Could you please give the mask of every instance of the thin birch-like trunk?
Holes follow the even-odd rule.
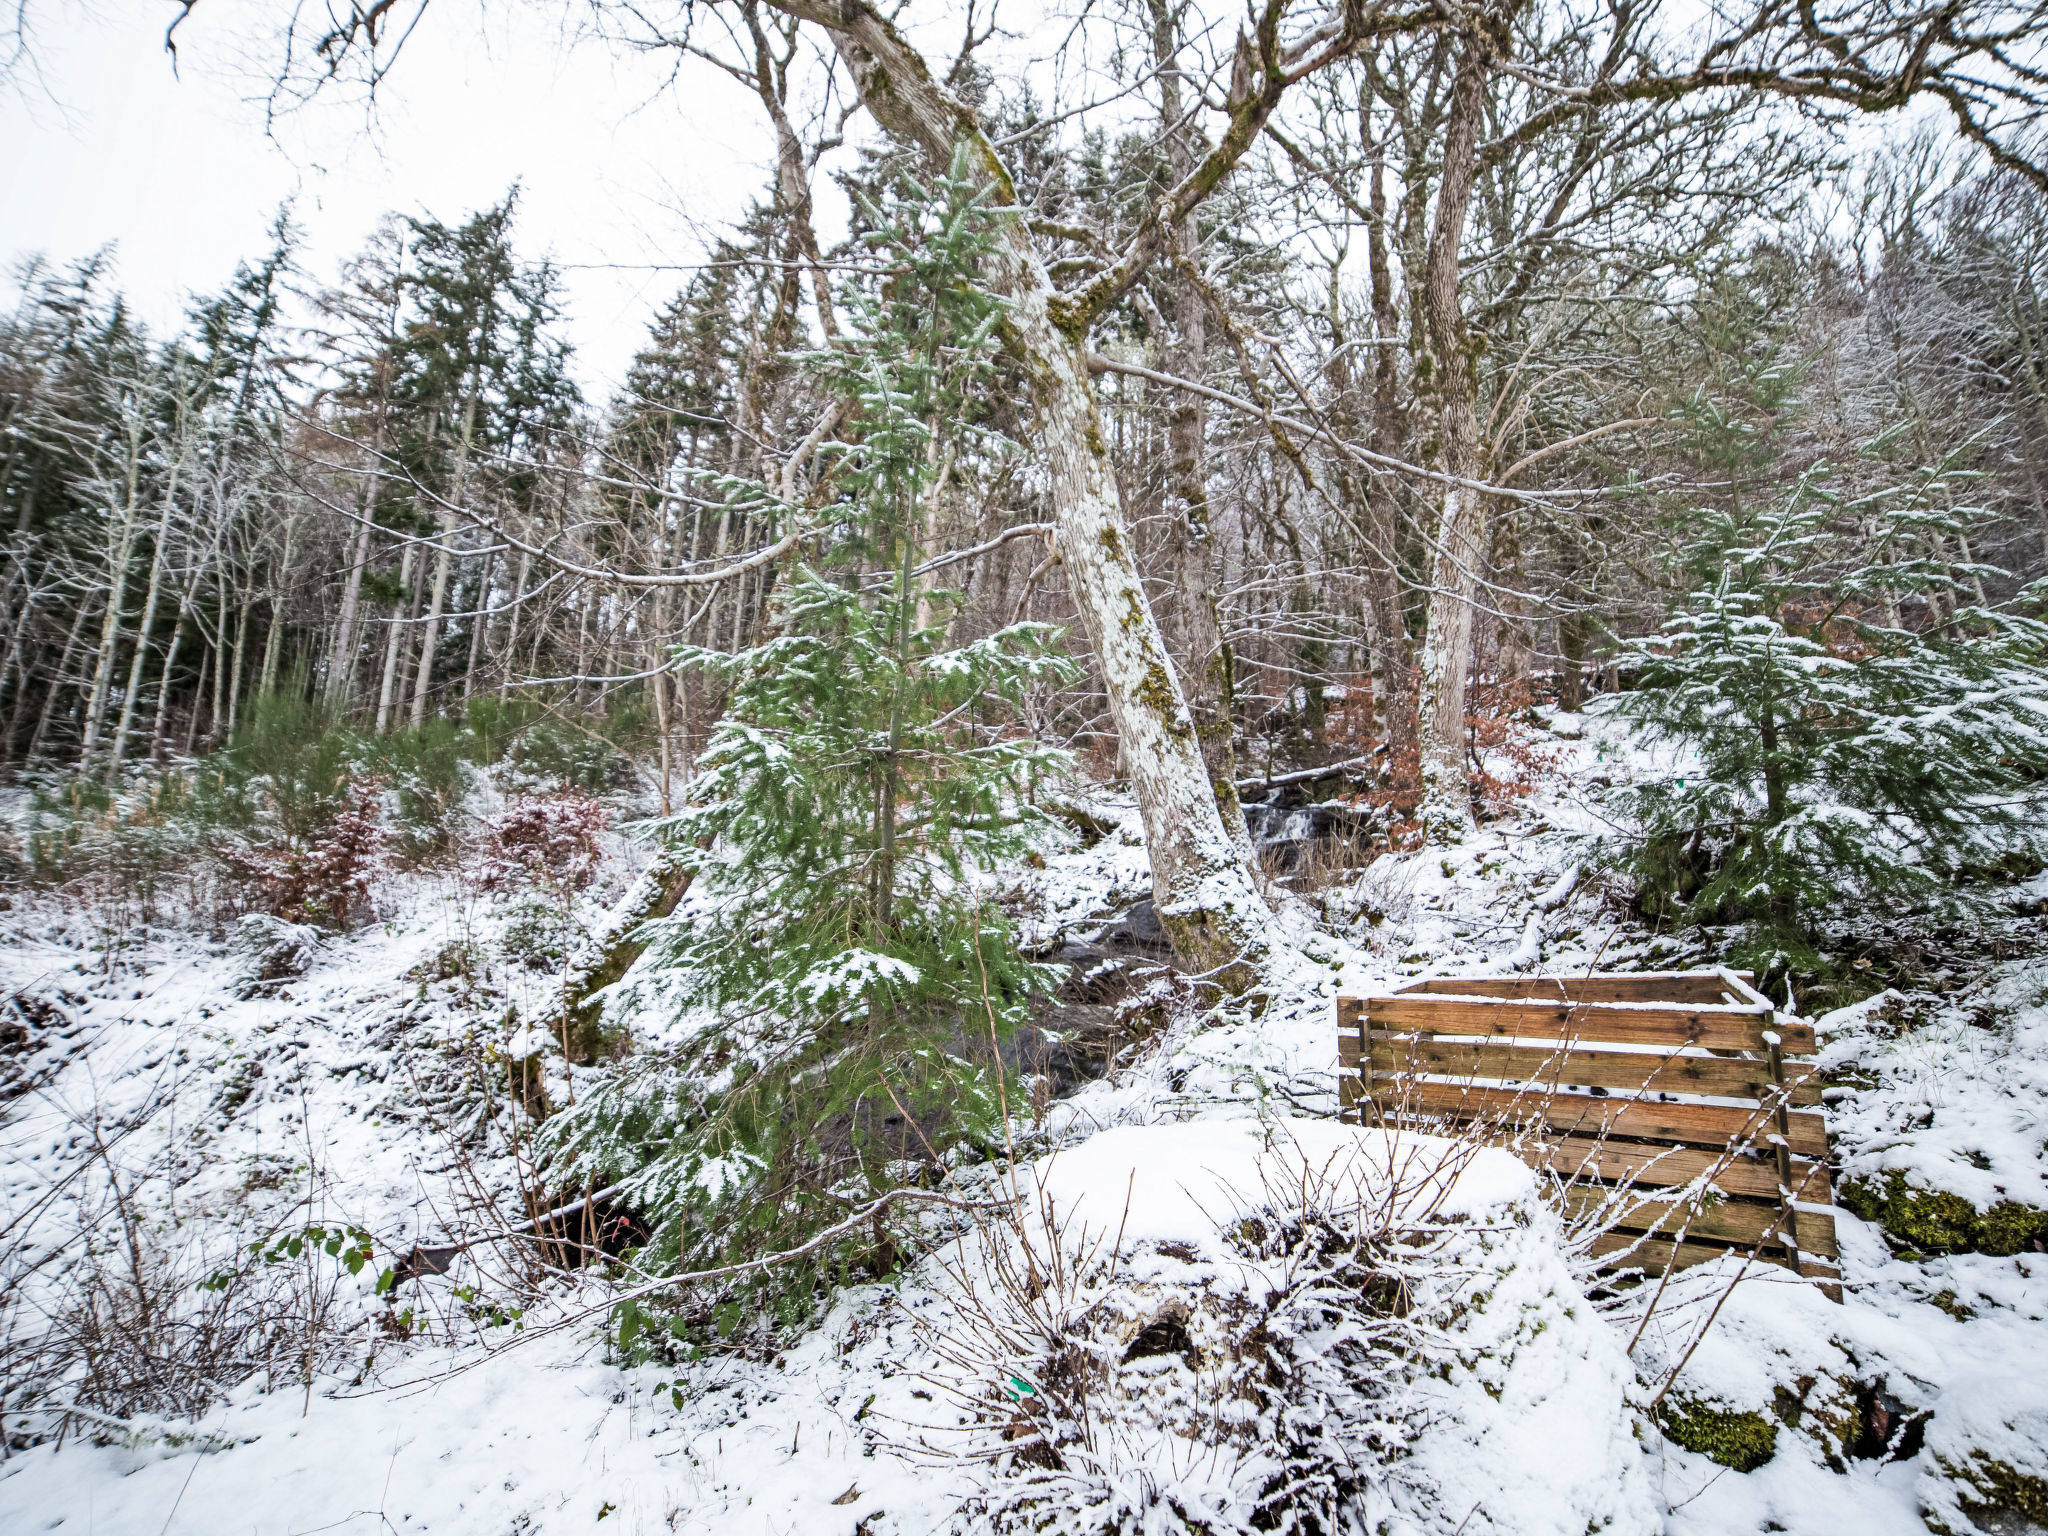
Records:
[[[205,696],[209,666],[217,676],[218,668],[218,648],[209,643],[207,649],[202,655],[200,670],[196,681],[193,705],[189,715],[183,746],[183,754],[189,758],[193,753],[196,743],[201,704]],[[195,627],[200,628],[202,641],[205,639],[204,627],[194,615]]]
[[[7,659],[4,666],[0,666],[0,684],[11,674],[16,677],[12,706],[8,719],[3,749],[11,752],[25,708],[29,690],[30,668],[25,656],[28,635],[33,623],[40,592],[32,586],[24,589],[21,609],[11,629]]]
[[[178,477],[178,463],[174,457],[155,534],[145,601],[132,653],[131,664],[115,733],[108,774],[109,782],[117,782],[126,756],[127,744],[136,710],[150,635],[154,624],[160,596]]]
[[[149,755],[152,763],[161,763],[173,674],[182,640],[187,617],[187,604],[181,599],[171,636],[167,645],[160,675],[157,699],[149,734]]]
[[[662,667],[668,617],[669,591],[665,587],[654,592],[647,645],[650,688],[657,721],[659,758],[659,796],[661,815],[672,815],[671,788],[672,766],[671,717],[667,674]],[[671,506],[667,489],[657,501],[651,567],[656,572],[666,571],[670,558]],[[668,480],[672,487],[675,477],[672,459]]]
[[[1398,520],[1392,489],[1368,479],[1362,492],[1368,547],[1365,582],[1375,688],[1391,769],[1404,774],[1418,760],[1420,729],[1415,659],[1402,601],[1401,579],[1397,564]],[[1375,345],[1371,438],[1375,451],[1395,456],[1401,447],[1395,346],[1400,330],[1399,312],[1393,296],[1392,268],[1386,230],[1387,211],[1382,150],[1374,143],[1371,153],[1367,235]],[[1369,104],[1360,104],[1361,126],[1370,144]]]
[[[239,606],[233,650],[232,668],[227,687],[227,710],[226,733],[232,739],[238,724],[242,679],[252,604],[245,594]]]
[[[462,687],[462,701],[466,707],[473,695],[476,671],[480,652],[492,615],[490,601],[491,583],[494,572],[495,551],[484,554],[477,599],[472,605],[470,646],[468,652]]]
[[[281,570],[272,570],[271,581],[270,621],[268,628],[258,690],[259,696],[271,694],[275,690],[285,621],[284,593],[280,581],[291,579],[298,519],[287,520]]]
[[[338,619],[326,670],[326,691],[336,704],[345,707],[351,701],[356,663],[358,609],[362,582],[369,562],[374,516],[376,473],[373,469],[363,502],[351,552],[350,565],[344,586]],[[377,459],[381,461],[381,425]]]
[[[352,701],[359,640],[357,634],[360,591],[370,558],[389,416],[390,348],[398,339],[398,325],[403,286],[396,279],[389,285],[390,305],[385,318],[384,352],[377,365],[376,413],[371,445],[370,466],[358,511],[359,516],[334,642],[328,665],[327,692],[344,709]]]
[[[419,649],[419,663],[414,679],[410,723],[416,729],[423,725],[429,693],[433,683],[433,667],[453,560],[451,538],[455,527],[453,514],[444,508],[439,512],[439,528],[430,602]],[[479,365],[473,364],[469,390],[466,402],[452,499],[457,506],[466,505],[470,457],[480,385]]]
[[[394,605],[394,613],[388,632],[374,729],[378,736],[384,735],[389,728],[395,696],[403,636],[406,626],[400,619],[399,605]],[[417,545],[408,542],[402,555],[400,578],[401,588],[409,592],[412,587]]]
[[[222,725],[225,715],[225,655],[228,631],[229,611],[225,571],[217,574],[216,587],[217,597],[215,631],[209,642],[213,649],[213,665],[214,681],[212,705],[208,726],[208,742],[217,747],[222,739]]]
[[[530,571],[531,553],[522,551],[518,565],[508,622],[508,634],[504,649],[504,659],[497,692],[498,701],[504,702],[509,696],[519,640],[522,610]]]
[[[124,500],[109,563],[109,594],[96,656],[80,755],[81,767],[89,771],[98,749],[121,630],[121,616],[135,536],[138,512],[144,424],[139,401],[128,403],[127,445]]]
[[[78,642],[91,609],[88,603],[80,602],[61,654],[59,663],[44,698],[35,728],[24,756],[24,761],[32,763],[37,759],[53,716],[56,702],[70,673]]]

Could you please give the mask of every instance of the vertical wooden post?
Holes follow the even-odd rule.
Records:
[[[1773,1100],[1774,1137],[1780,1197],[1783,1212],[1780,1229],[1789,1267],[1796,1273],[1801,1273],[1791,1154],[1788,1107],[1789,1092],[1786,1086],[1780,1035],[1774,1029],[1766,1028],[1763,1037],[1766,1047]]]
[[[1369,1002],[1361,1001],[1357,1009],[1360,1057],[1361,1094],[1359,1123],[1363,1125],[1378,1122],[1377,1106],[1373,1097],[1374,1071],[1371,1050],[1371,1014]]]
[[[1339,997],[1336,1001],[1337,1028],[1340,1037],[1354,1026],[1358,1032],[1359,1055],[1357,1080],[1353,1081],[1348,1074],[1340,1074],[1340,1109],[1348,1109],[1355,1105],[1357,1111],[1356,1124],[1368,1123],[1372,1075],[1370,1052],[1369,1019],[1366,1000],[1353,997]]]

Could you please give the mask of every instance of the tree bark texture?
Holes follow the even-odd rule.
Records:
[[[603,1053],[602,1008],[595,995],[622,979],[646,948],[646,924],[669,916],[687,892],[694,878],[694,864],[684,848],[662,850],[585,940],[564,969],[560,994],[548,1011],[532,1022],[563,1044],[566,1058],[576,1064],[593,1062]]]
[[[1059,291],[1021,218],[1004,220],[993,277],[1009,303],[1004,338],[1031,380],[1061,550],[1078,610],[1095,651],[1147,834],[1157,914],[1182,960],[1230,991],[1249,990],[1269,958],[1287,949],[1243,851],[1226,830],[1192,717],[1140,578],[1086,365],[1087,321]],[[1016,205],[1015,189],[1000,156],[973,113],[935,81],[923,61],[887,21],[860,0],[822,7],[803,0],[777,0],[778,7],[827,26],[858,83],[864,103],[885,130],[945,166],[962,140],[969,146],[972,170],[1002,207]]]
[[[145,426],[139,403],[131,403],[125,427],[125,488],[123,505],[109,556],[108,595],[87,707],[80,761],[89,769],[99,747],[122,624],[122,615],[139,514],[140,478],[144,459],[143,436]]]
[[[1439,842],[1458,842],[1473,829],[1466,769],[1466,697],[1478,579],[1485,557],[1485,503],[1471,483],[1481,478],[1482,450],[1475,395],[1474,354],[1461,295],[1460,255],[1477,167],[1477,152],[1491,54],[1485,39],[1475,35],[1465,38],[1449,107],[1437,203],[1426,264],[1424,305],[1440,424],[1442,469],[1463,483],[1442,485],[1430,559],[1430,603],[1421,661],[1421,817],[1426,838]]]
[[[1234,753],[1235,659],[1221,626],[1206,461],[1207,406],[1202,396],[1184,390],[1173,393],[1168,419],[1167,511],[1176,528],[1176,595],[1187,702],[1212,789],[1227,833],[1248,866],[1256,857],[1237,792]],[[1198,163],[1185,114],[1179,59],[1178,11],[1163,0],[1151,0],[1154,58],[1160,74],[1161,127],[1166,138],[1168,170],[1176,183],[1186,180]],[[1187,273],[1176,269],[1170,282],[1172,330],[1166,345],[1166,371],[1178,377],[1202,381],[1207,355],[1206,297]],[[1177,224],[1174,238],[1181,262],[1195,261],[1201,240],[1194,216]]]

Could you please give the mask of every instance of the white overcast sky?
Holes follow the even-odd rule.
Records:
[[[765,191],[775,146],[757,98],[705,62],[568,36],[594,13],[585,0],[433,0],[368,116],[360,95],[336,91],[266,124],[265,98],[278,54],[277,27],[298,8],[317,21],[331,0],[198,0],[178,30],[178,73],[162,45],[179,0],[28,0],[31,64],[0,80],[0,270],[32,252],[66,262],[113,244],[118,284],[152,328],[170,329],[192,294],[219,290],[238,262],[261,256],[275,212],[287,199],[306,237],[300,260],[312,285],[329,283],[387,210],[458,221],[522,185],[516,243],[523,256],[551,256],[565,271],[575,374],[595,402],[619,379],[655,310],[689,279],[688,266]],[[1085,122],[1105,126],[1150,112],[1108,26],[1077,27],[1064,0],[1003,0],[1003,28],[975,56],[1010,88],[1027,77],[1043,110],[1092,101]],[[952,0],[931,0],[899,20],[941,70],[960,41],[963,8]],[[846,125],[852,138],[816,179],[820,233],[828,244],[845,228],[845,209],[828,174],[876,130],[860,115]],[[1240,19],[1236,0],[1195,0],[1208,15],[1189,53],[1219,68]],[[800,77],[792,114],[807,118],[816,72]]]
[[[359,103],[336,99],[287,118],[266,138],[260,80],[239,28],[272,23],[284,8],[273,0],[202,0],[179,32],[181,78],[174,78],[161,36],[175,5],[162,0],[46,0],[34,9],[36,77],[0,87],[0,258],[36,252],[64,261],[116,243],[120,284],[153,327],[174,323],[188,293],[218,288],[239,260],[260,255],[276,207],[289,198],[309,237],[303,260],[313,278],[326,282],[386,209],[457,220],[499,198],[516,178],[523,186],[517,240],[524,255],[550,255],[566,266],[578,377],[597,395],[621,373],[653,311],[689,274],[635,267],[698,260],[704,232],[728,223],[763,186],[772,146],[759,102],[702,65],[686,67],[679,89],[662,89],[670,61],[591,44],[569,47],[544,7],[498,6],[486,24],[460,2],[431,9],[383,94],[371,128]]]

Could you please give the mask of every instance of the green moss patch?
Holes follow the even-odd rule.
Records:
[[[1763,1412],[1720,1408],[1698,1401],[1668,1395],[1658,1409],[1657,1417],[1666,1436],[1675,1443],[1735,1471],[1747,1473],[1768,1462],[1775,1454],[1779,1426]]]
[[[2006,1200],[1981,1213],[1968,1199],[1949,1192],[1914,1188],[1900,1171],[1887,1173],[1881,1181],[1847,1180],[1837,1192],[1838,1203],[1860,1218],[1880,1226],[1895,1249],[1924,1254],[1975,1252],[1998,1256],[2013,1255],[2048,1237],[2048,1210]]]
[[[1943,1472],[1958,1484],[1960,1508],[1977,1524],[1988,1530],[2011,1529],[2014,1515],[2036,1527],[2048,1528],[2048,1479],[2026,1473],[1977,1451],[1961,1467],[1944,1457],[1936,1458]]]
[[[1979,1224],[1978,1251],[1990,1255],[2012,1255],[2029,1249],[2037,1242],[2048,1239],[2048,1211],[2018,1203],[2002,1201],[1984,1214]]]

